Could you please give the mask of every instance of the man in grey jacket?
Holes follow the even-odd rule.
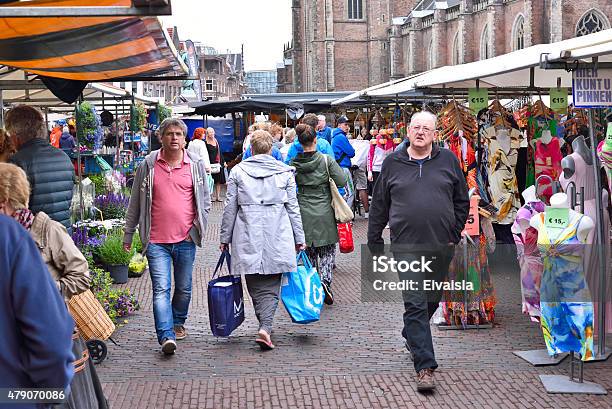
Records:
[[[210,194],[206,180],[205,164],[201,158],[185,149],[187,128],[184,122],[178,119],[169,118],[164,120],[160,126],[162,149],[150,153],[138,168],[135,177],[125,223],[124,248],[129,251],[136,226],[139,226],[141,241],[148,260],[153,289],[153,308],[157,337],[164,354],[174,354],[177,340],[183,339],[187,336],[184,324],[187,318],[191,297],[192,273],[195,256],[195,245],[201,247],[210,208]],[[171,265],[174,270],[175,290],[171,301]]]

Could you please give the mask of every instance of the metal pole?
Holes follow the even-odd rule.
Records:
[[[80,217],[80,221],[84,220],[84,203],[82,187],[81,157],[80,143],[79,134],[79,130],[82,129],[82,124],[80,120],[81,115],[78,114],[81,109],[81,105],[83,101],[83,95],[81,94],[77,102],[76,107],[76,126],[77,130],[76,134],[77,158],[77,171],[79,187],[78,189],[79,191]]]
[[[600,289],[599,294],[599,308],[597,316],[598,320],[597,326],[599,336],[596,357],[601,358],[605,356],[606,345],[605,340],[606,331],[605,324],[605,304],[607,284],[606,281],[606,263],[604,249],[604,237],[605,237],[603,221],[603,207],[601,201],[602,184],[600,173],[600,164],[597,152],[597,141],[595,135],[594,126],[593,109],[588,109],[589,129],[589,133],[591,142],[590,146],[593,165],[593,170],[595,174],[595,186],[596,196],[595,200],[596,208],[596,221],[595,219],[596,232],[594,245],[596,246],[598,255],[600,279],[599,282]]]
[[[3,91],[4,90],[0,89],[0,127],[4,127],[4,106],[3,108],[4,102],[3,95]]]
[[[47,130],[48,130],[49,125],[48,114],[48,109],[46,106],[44,110],[45,114],[45,122]],[[48,139],[50,142],[50,136],[49,134]]]
[[[120,153],[119,148],[120,139],[119,132],[120,134],[119,127],[119,118],[118,105],[115,105],[115,125],[116,135],[115,134],[116,141],[116,147],[115,160],[114,167],[115,171],[118,168],[119,164]]]

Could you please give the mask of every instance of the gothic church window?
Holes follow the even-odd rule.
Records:
[[[454,38],[452,49],[452,63],[453,65],[457,65],[461,63],[461,51],[459,41],[459,33],[456,33],[456,34]]]
[[[348,0],[348,19],[353,20],[359,20],[363,19],[363,0]]]
[[[610,23],[604,14],[599,11],[595,9],[591,9],[584,14],[578,22],[576,29],[576,36],[582,36],[605,30],[606,29],[610,28]]]
[[[483,30],[481,35],[480,44],[480,59],[482,60],[490,58],[489,39],[489,33],[488,24]]]
[[[525,21],[523,15],[519,14],[515,21],[513,28],[512,37],[512,51],[520,50],[525,48],[525,30],[524,23]]]
[[[434,51],[435,53],[433,40],[431,40],[429,44],[428,50],[427,61],[427,69],[429,70],[434,68],[435,61],[434,60]]]

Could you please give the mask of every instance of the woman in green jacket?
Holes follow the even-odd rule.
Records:
[[[333,294],[331,288],[333,266],[336,244],[339,240],[334,211],[331,205],[332,200],[329,180],[330,176],[338,186],[344,186],[348,183],[346,176],[339,165],[326,155],[317,152],[317,143],[316,132],[310,125],[300,124],[295,129],[297,137],[304,150],[290,164],[296,168],[296,182],[298,189],[298,200],[306,241],[308,257],[316,266],[322,277],[325,294],[325,303],[329,305],[333,304]]]

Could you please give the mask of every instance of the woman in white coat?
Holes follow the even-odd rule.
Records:
[[[270,335],[274,316],[278,303],[282,273],[296,271],[296,252],[303,248],[305,240],[296,192],[296,185],[293,172],[294,168],[274,159],[271,155],[273,138],[267,131],[260,130],[253,133],[251,143],[253,156],[241,162],[232,169],[227,184],[227,193],[220,234],[221,250],[226,249],[231,244],[232,261],[231,265],[233,274],[244,274],[246,283],[260,325],[256,341],[262,349],[267,350],[274,348]]]

